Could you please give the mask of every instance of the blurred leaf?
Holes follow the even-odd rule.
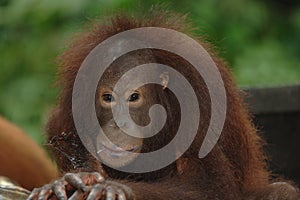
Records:
[[[279,42],[274,40],[268,40],[263,42],[259,45],[249,46],[236,60],[235,66],[236,64],[235,72],[237,79],[238,83],[243,86],[262,86],[279,85],[283,85],[295,83],[300,83],[300,66],[296,59],[287,54],[285,50]]]

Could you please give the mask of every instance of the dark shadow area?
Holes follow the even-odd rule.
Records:
[[[286,178],[293,180],[299,184],[300,184],[300,85],[292,86],[277,88],[245,89],[248,94],[247,101],[250,105],[251,112],[254,114],[254,122],[260,133],[267,141],[266,150],[271,158],[270,165],[271,169],[276,173],[283,175]]]

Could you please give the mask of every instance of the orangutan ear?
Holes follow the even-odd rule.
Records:
[[[164,72],[160,74],[161,82],[162,87],[163,85],[163,89],[165,89],[168,85],[169,80],[169,76],[168,72]]]

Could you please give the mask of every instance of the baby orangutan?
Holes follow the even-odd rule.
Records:
[[[223,80],[227,98],[227,110],[225,122],[220,138],[210,153],[205,158],[199,158],[198,154],[209,125],[211,117],[211,100],[207,86],[204,80],[188,61],[178,55],[159,49],[141,49],[129,52],[115,60],[105,71],[98,84],[95,97],[95,107],[98,121],[110,142],[101,142],[99,138],[90,142],[97,152],[97,158],[87,151],[81,140],[75,127],[72,111],[72,97],[75,80],[81,65],[94,48],[102,42],[111,37],[128,30],[145,27],[161,27],[189,34],[194,27],[187,23],[184,16],[157,9],[149,11],[142,16],[135,16],[119,13],[106,19],[102,22],[97,21],[87,30],[79,36],[59,58],[61,66],[59,82],[61,87],[60,100],[49,121],[47,127],[48,143],[54,154],[58,166],[62,174],[62,178],[40,188],[34,190],[28,199],[57,199],[61,200],[72,199],[81,199],[94,200],[98,199],[137,200],[169,200],[173,199],[210,200],[218,199],[227,200],[239,199],[252,200],[293,200],[300,199],[297,188],[286,182],[276,182],[272,180],[266,166],[266,159],[262,150],[262,141],[252,123],[245,105],[228,69],[223,61],[210,51],[210,54]],[[175,136],[181,121],[181,112],[179,102],[174,94],[168,87],[172,83],[172,77],[160,70],[152,72],[161,82],[160,84],[147,84],[133,90],[124,85],[122,91],[116,92],[113,88],[124,73],[137,66],[148,63],[159,63],[169,66],[178,71],[186,78],[193,88],[198,99],[201,116],[196,136],[188,149],[175,161],[161,169],[143,173],[130,173],[117,169],[131,165],[138,159],[140,153],[146,153],[155,151],[170,143]],[[150,107],[159,103],[165,108],[167,117],[164,125],[158,134],[148,138],[138,137],[144,135],[134,124],[141,126],[147,126],[151,121],[148,114]],[[132,121],[122,115],[124,105],[128,106]],[[107,49],[108,53],[119,53],[119,46]],[[150,75],[145,72],[142,76],[134,77],[132,81],[146,78]],[[194,39],[209,50],[209,46],[199,39]],[[188,117],[191,122],[195,118],[195,113],[191,112]],[[198,53],[187,49],[183,50],[192,55]],[[113,116],[112,108],[116,110],[117,122]],[[173,151],[174,157],[179,152]],[[136,137],[126,134],[133,133]]]

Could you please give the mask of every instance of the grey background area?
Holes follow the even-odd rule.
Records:
[[[300,85],[290,86],[273,88],[245,89],[247,93],[246,100],[249,104],[251,112],[254,114],[253,118],[256,126],[259,130],[259,132],[267,142],[265,149],[270,159],[269,164],[271,169],[276,173],[281,175],[281,177],[293,180],[299,185],[300,183]]]

